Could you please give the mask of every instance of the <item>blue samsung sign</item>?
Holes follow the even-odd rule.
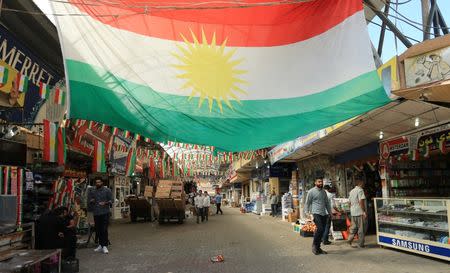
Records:
[[[450,249],[448,248],[431,245],[421,243],[412,241],[399,239],[383,236],[379,236],[379,242],[397,247],[403,248],[406,250],[412,250],[424,253],[425,254],[432,254],[450,258]]]

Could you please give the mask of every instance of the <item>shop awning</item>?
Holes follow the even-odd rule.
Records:
[[[393,91],[394,94],[401,97],[412,100],[422,100],[427,102],[439,104],[440,103],[450,105],[450,80],[446,80],[444,81],[440,81],[417,87]]]
[[[384,139],[404,134],[430,125],[448,122],[450,118],[450,108],[443,107],[425,102],[409,100],[398,100],[380,108],[372,111],[367,114],[355,119],[324,137],[296,151],[282,160],[285,162],[294,161],[318,154],[323,154],[336,155],[341,153],[379,140],[381,131]],[[415,127],[415,121],[417,117],[419,120],[419,126]]]

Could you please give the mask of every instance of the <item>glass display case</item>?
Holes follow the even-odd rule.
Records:
[[[442,259],[450,261],[450,242],[449,235],[450,231],[448,221],[450,217],[450,200],[446,199],[421,199],[407,198],[403,199],[389,198],[376,198],[375,203],[377,234],[378,244],[389,247]]]

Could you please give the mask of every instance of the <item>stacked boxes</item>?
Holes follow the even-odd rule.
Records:
[[[183,189],[183,183],[179,181],[165,180],[160,180],[157,189],[155,197],[158,198],[167,198],[182,199],[184,190]]]

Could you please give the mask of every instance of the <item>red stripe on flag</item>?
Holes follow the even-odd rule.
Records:
[[[216,33],[216,43],[221,44],[226,40],[228,46],[253,47],[276,46],[289,44],[309,39],[323,33],[342,22],[350,16],[363,9],[362,0],[321,0],[292,4],[280,4],[260,6],[254,5],[268,2],[265,0],[251,0],[241,1],[237,4],[232,1],[221,3],[206,2],[202,0],[190,1],[192,8],[194,4],[200,4],[195,7],[212,7],[223,6],[227,8],[199,9],[158,9],[157,6],[173,6],[178,4],[168,1],[154,2],[148,5],[139,0],[123,0],[118,6],[116,2],[108,5],[108,1],[96,1],[94,5],[86,5],[81,0],[69,0],[70,3],[97,20],[112,27],[129,31],[148,36],[169,40],[183,41],[180,33],[192,42],[191,29],[198,39],[202,36],[202,29],[204,30],[207,38],[211,42],[212,34]],[[131,14],[128,16],[120,16],[112,18],[108,14],[114,15],[119,14]],[[187,5],[180,3],[182,8]],[[252,5],[252,7],[238,7]]]

